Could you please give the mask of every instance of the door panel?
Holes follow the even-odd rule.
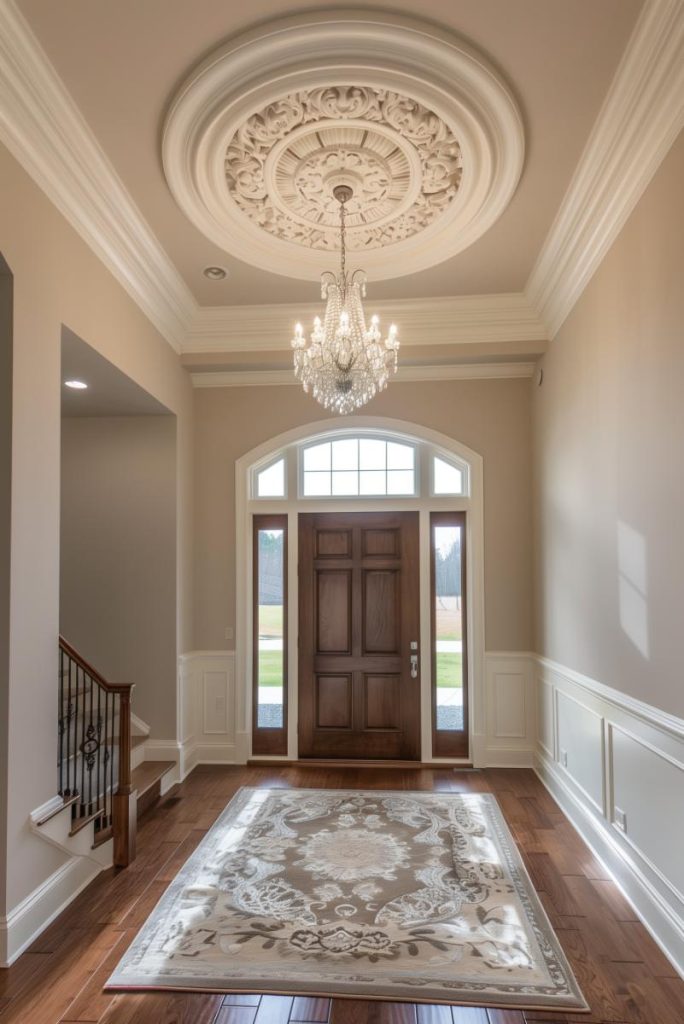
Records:
[[[315,681],[316,689],[316,724],[318,729],[332,728],[352,729],[352,674],[335,676],[318,674]]]
[[[315,569],[315,586],[317,601],[314,608],[316,628],[316,654],[351,654],[351,625],[352,575],[350,571],[345,569],[326,569]]]
[[[418,514],[414,512],[375,513],[320,513],[299,515],[299,757],[317,757],[418,760],[420,754],[420,679],[410,677],[411,641],[419,640]]]

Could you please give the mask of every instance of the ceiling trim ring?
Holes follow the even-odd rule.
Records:
[[[306,223],[316,211],[315,182],[337,162],[339,173],[359,173],[360,189],[368,187],[381,208],[373,213],[374,224],[350,223],[350,248],[363,252],[362,264],[372,279],[387,279],[422,270],[448,259],[476,241],[500,216],[515,192],[523,168],[525,147],[522,117],[510,89],[486,59],[460,38],[433,25],[386,12],[334,10],[300,15],[270,23],[229,41],[192,72],[172,102],[163,130],[162,159],[170,190],[188,217],[208,238],[242,260],[272,272],[308,280],[319,276],[334,238]],[[331,132],[331,140],[350,151],[326,163],[319,151],[305,168],[308,140],[318,127]],[[401,144],[390,168],[383,140],[393,132]],[[299,150],[291,153],[284,141],[292,128],[298,132]],[[417,171],[436,177],[427,188],[415,183]],[[268,159],[269,149],[277,146],[285,162]],[[286,179],[304,168],[303,185]],[[277,180],[283,184],[278,201],[273,202]]]

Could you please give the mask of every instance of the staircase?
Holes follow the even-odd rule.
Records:
[[[33,826],[44,834],[45,838],[71,853],[87,856],[105,866],[108,861],[119,867],[127,867],[135,858],[137,818],[161,796],[164,779],[174,766],[174,761],[144,761],[144,746],[147,736],[133,734],[131,703],[134,684],[112,684],[104,679],[64,638],[59,637],[58,766],[58,796],[42,814],[32,819]]]

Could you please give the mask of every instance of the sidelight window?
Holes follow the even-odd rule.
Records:
[[[466,618],[465,557],[465,512],[432,512],[430,518],[431,540],[431,611],[433,735],[433,755],[440,757],[467,756]]]
[[[254,516],[253,556],[254,560],[253,619],[253,753],[258,754],[287,754],[287,515]]]

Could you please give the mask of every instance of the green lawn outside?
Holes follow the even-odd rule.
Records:
[[[282,636],[283,612],[282,605],[259,605],[259,631],[262,636],[272,636],[270,637]]]
[[[460,687],[462,683],[462,655],[458,653],[438,653],[437,658],[437,686],[441,688]],[[278,651],[261,651],[259,658],[259,686],[268,687],[282,687],[282,654]]]

